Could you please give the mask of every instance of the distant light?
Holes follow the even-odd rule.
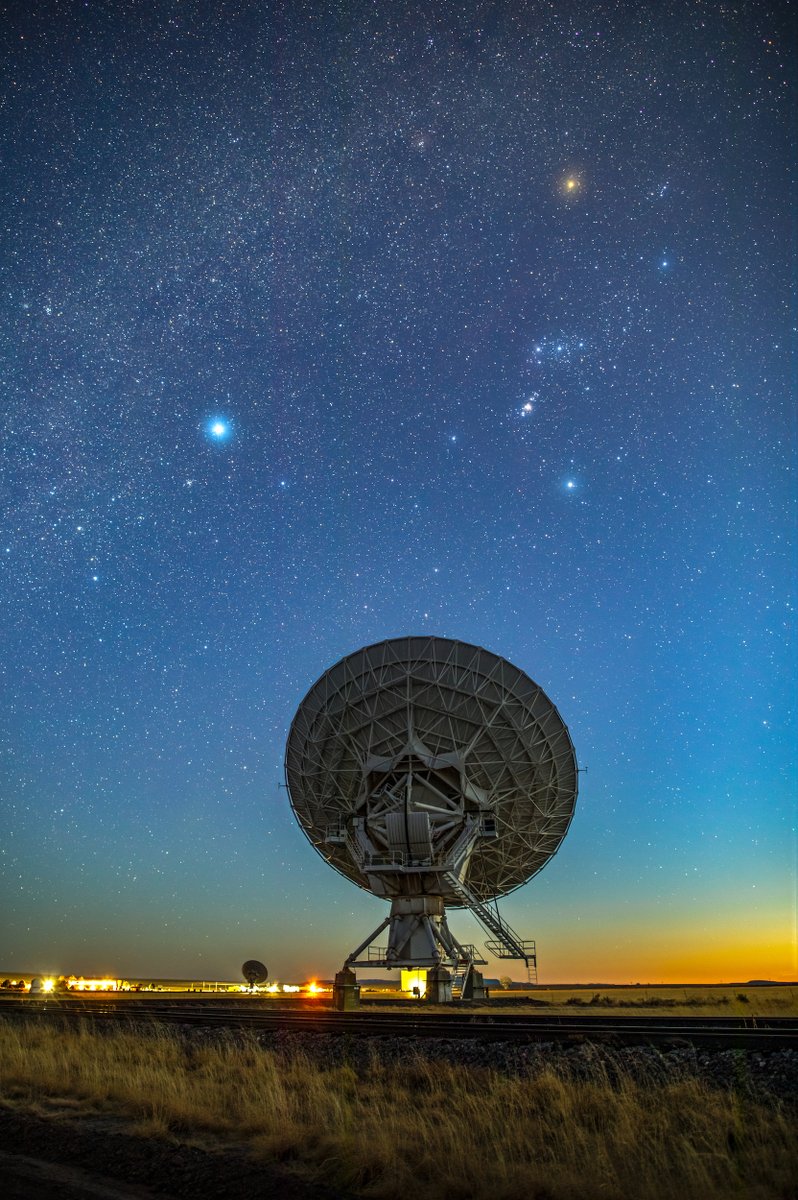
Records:
[[[49,992],[53,991],[55,984],[55,979],[45,979],[42,983],[42,990],[45,992]]]
[[[427,969],[413,969],[415,970],[402,969],[400,985],[402,992],[417,994],[419,998],[424,997],[427,989]]]
[[[107,978],[93,978],[87,979],[82,977],[78,979],[71,975],[67,981],[68,990],[84,992],[82,991],[88,991],[92,992],[101,991],[115,991],[119,990],[118,980]]]

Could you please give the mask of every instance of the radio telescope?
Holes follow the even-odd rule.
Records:
[[[261,985],[265,983],[268,978],[268,971],[265,965],[258,960],[247,960],[242,966],[241,971],[243,976],[251,990],[257,985]]]
[[[468,908],[489,936],[486,947],[494,957],[523,960],[530,972],[536,965],[534,942],[520,938],[500,915],[496,902],[536,875],[560,847],[573,815],[577,791],[577,764],[568,729],[544,691],[518,668],[483,648],[439,637],[407,637],[375,643],[347,656],[322,675],[302,701],[290,728],[285,757],[286,781],[294,813],[311,844],[328,863],[357,885],[391,903],[387,917],[346,959],[345,972],[357,967],[449,969],[462,974],[464,982],[484,960],[473,946],[461,944],[449,930],[446,908]],[[387,929],[387,946],[374,944]]]

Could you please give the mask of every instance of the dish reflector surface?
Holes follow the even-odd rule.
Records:
[[[356,818],[369,818],[369,806],[385,778],[385,789],[405,785],[408,798],[401,823],[394,812],[385,815],[377,832],[383,843],[401,842],[423,853],[433,823],[472,815],[495,824],[495,835],[478,840],[468,863],[467,887],[481,901],[506,895],[534,876],[557,851],[573,816],[577,792],[577,763],[567,727],[542,688],[508,661],[480,647],[439,637],[409,637],[380,642],[348,655],[322,675],[300,705],[289,732],[285,763],[286,780],[293,809],[312,846],[339,872],[366,890],[372,890],[344,842]],[[453,894],[446,901],[453,908],[462,903]]]

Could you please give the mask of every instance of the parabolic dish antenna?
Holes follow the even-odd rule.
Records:
[[[243,977],[247,982],[250,988],[264,984],[268,978],[268,971],[265,965],[257,960],[248,960],[242,965],[241,972]]]
[[[472,947],[462,947],[448,930],[444,906],[469,908],[492,937],[487,949],[499,957],[534,959],[534,944],[520,940],[499,915],[494,903],[533,877],[557,851],[572,820],[577,794],[577,766],[573,745],[562,718],[541,687],[509,662],[480,647],[438,637],[405,637],[368,646],[342,659],[316,682],[300,705],[289,732],[285,761],[286,779],[293,810],[309,841],[328,863],[360,887],[391,901],[391,916],[347,959],[347,966],[458,966],[479,961]],[[370,944],[389,925],[388,946],[383,956]]]

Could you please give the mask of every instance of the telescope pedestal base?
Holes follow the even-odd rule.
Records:
[[[429,970],[427,974],[425,1001],[429,1003],[448,1003],[452,1001],[452,975],[446,967],[437,966]]]
[[[392,899],[390,915],[381,924],[346,960],[346,967],[365,967],[395,969],[433,968],[447,966],[454,968],[463,963],[470,962],[472,958],[450,932],[447,922],[444,901],[441,896],[403,896]],[[388,946],[384,949],[371,945],[388,926]],[[361,956],[368,950],[366,957]]]
[[[336,1011],[351,1011],[360,1008],[360,988],[357,983],[355,973],[347,967],[336,973],[333,990],[333,1006]]]

